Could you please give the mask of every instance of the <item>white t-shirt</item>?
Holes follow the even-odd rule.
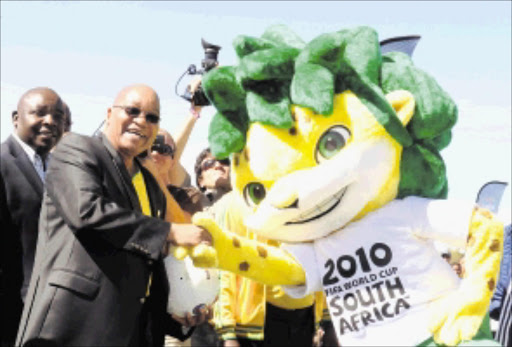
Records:
[[[434,248],[434,240],[445,242],[457,247],[464,247],[474,204],[470,202],[425,199],[416,197],[411,197],[401,200],[395,200],[342,229],[312,243],[282,245],[303,267],[306,274],[305,286],[285,287],[286,292],[293,297],[301,297],[312,292],[324,290],[332,321],[339,341],[343,346],[366,345],[380,346],[385,345],[417,345],[431,336],[428,330],[429,314],[427,304],[456,289],[459,284],[459,279],[449,265]]]

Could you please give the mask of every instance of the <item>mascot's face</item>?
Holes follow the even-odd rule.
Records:
[[[290,242],[299,242],[317,239],[343,227],[350,221],[359,218],[396,197],[399,179],[399,168],[402,148],[383,128],[354,93],[347,91],[335,96],[333,114],[328,117],[315,114],[309,109],[293,106],[294,127],[287,129],[279,129],[258,123],[251,124],[247,136],[246,147],[242,152],[234,155],[232,163],[233,187],[252,210],[245,223],[253,231],[266,238]],[[409,121],[414,111],[414,100],[412,95],[405,91],[396,91],[385,96],[404,125]]]

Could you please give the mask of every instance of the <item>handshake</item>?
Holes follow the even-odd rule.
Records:
[[[210,269],[218,266],[218,260],[215,249],[211,246],[212,242],[217,245],[222,242],[214,237],[200,226],[182,224],[181,226],[192,229],[187,231],[195,238],[187,241],[188,246],[170,246],[169,254],[164,260],[169,286],[169,297],[167,307],[167,311],[172,314],[174,318],[187,326],[191,326],[207,317],[211,318],[211,307],[216,299],[219,292],[220,281],[218,271]],[[194,222],[213,231],[213,236],[219,236],[220,229],[208,214],[203,214]],[[209,269],[202,269],[200,267]]]
[[[177,244],[178,247],[171,247],[169,252],[177,259],[184,259],[189,256],[195,267],[206,268],[214,268],[234,273],[268,285],[300,285],[305,283],[305,274],[300,264],[289,254],[281,248],[241,236],[232,232],[222,230],[209,213],[195,213],[192,220],[193,225],[187,225],[198,230],[195,243],[185,244]],[[239,226],[245,230],[245,226]]]
[[[204,268],[217,268],[219,264],[216,248],[217,248],[226,242],[227,237],[209,214],[204,213],[196,213],[193,218],[194,225],[190,225],[196,229],[191,232],[189,236],[190,240],[183,240],[175,245],[169,247],[168,254],[173,256],[179,260],[183,260],[188,256],[192,259],[194,266]],[[215,249],[212,245],[216,245]]]

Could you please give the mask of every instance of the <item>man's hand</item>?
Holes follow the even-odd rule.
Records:
[[[201,324],[211,318],[211,312],[213,312],[211,307],[206,305],[197,310],[196,314],[192,314],[188,311],[185,315],[185,317],[181,317],[174,314],[172,314],[173,319],[177,321],[181,324],[186,327],[192,327]]]
[[[201,76],[196,76],[189,85],[188,87],[190,92],[193,94],[199,87],[201,83]]]
[[[324,330],[320,327],[319,327],[315,333],[315,334],[313,337],[312,346],[316,347],[320,347],[322,346],[323,338],[325,334]]]
[[[190,84],[189,86],[189,90],[192,95],[197,91],[201,84],[201,76],[197,76]],[[194,119],[198,119],[200,115],[201,109],[202,111],[202,106],[195,105],[192,101],[191,106],[191,114],[193,115]]]
[[[201,244],[212,245],[212,238],[206,229],[192,224],[182,224],[173,223],[171,226],[170,231],[168,235],[167,241],[176,246],[192,247]]]

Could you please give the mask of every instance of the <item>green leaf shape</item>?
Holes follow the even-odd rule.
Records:
[[[290,109],[291,107],[289,98],[283,95],[281,98],[276,101],[271,102],[259,94],[252,92],[248,92],[246,101],[249,112],[249,118],[251,122],[258,122],[278,128],[290,128],[293,124],[293,120]]]
[[[201,83],[207,97],[219,112],[224,113],[240,112],[242,118],[247,113],[245,102],[246,93],[236,79],[236,68],[231,66],[225,66],[210,70],[210,71],[204,75]]]
[[[294,73],[294,61],[299,52],[296,48],[284,48],[280,47],[266,50],[257,51],[248,55],[241,59],[239,67],[237,69],[237,78],[244,88],[253,81],[276,80],[291,80]]]
[[[364,76],[373,84],[378,85],[382,60],[379,41],[377,32],[373,29],[369,27],[364,26],[362,27],[358,27],[348,31],[350,34],[350,38],[343,55],[343,64],[350,66],[359,76]]]
[[[262,39],[265,39],[275,43],[278,46],[282,45],[298,49],[299,50],[303,49],[306,43],[294,32],[290,28],[282,24],[278,24],[268,27],[262,35]]]
[[[296,60],[296,76],[302,65],[313,64],[322,66],[334,74],[334,93],[339,93],[347,90],[351,90],[358,95],[363,103],[367,106],[377,119],[396,140],[404,146],[412,145],[412,140],[396,115],[395,111],[389,104],[378,86],[380,67],[382,60],[377,33],[370,27],[357,27],[352,29],[343,30],[333,33],[323,34],[312,40],[299,55]],[[310,96],[308,104],[302,100],[299,104],[311,107],[316,104]],[[291,93],[299,92],[301,88],[295,88],[295,82]],[[292,94],[292,101],[296,101],[296,94]],[[328,105],[321,102],[325,111]],[[322,102],[325,96],[321,94]],[[328,86],[323,88],[332,88]]]
[[[292,80],[291,87],[291,98],[294,104],[310,108],[318,114],[329,115],[333,113],[334,83],[334,76],[328,69],[320,65],[315,64],[305,63],[296,67],[295,74]]]
[[[343,78],[346,70],[353,71],[359,75],[364,76],[374,84],[378,84],[380,72],[381,58],[379,41],[377,33],[372,28],[366,27],[355,27],[357,28],[343,30],[333,33],[323,34],[312,40],[302,51],[296,60],[296,67],[306,63],[311,63],[320,65],[328,69],[338,78]]]
[[[447,129],[450,129],[456,123],[458,115],[457,106],[447,93],[446,93],[430,75],[414,66],[411,59],[404,53],[396,52],[392,52],[385,55],[382,68],[382,79],[381,86],[385,93],[400,89],[407,90],[413,94],[416,102],[414,116],[408,126],[413,137],[419,139],[431,139],[438,136]]]
[[[435,137],[431,139],[427,139],[420,141],[423,143],[428,146],[430,146],[434,148],[439,151],[440,151],[445,148],[450,144],[452,138],[452,134],[451,129],[448,129],[443,132],[438,136]]]
[[[400,167],[400,177],[398,198],[402,198],[408,196],[420,196],[430,198],[441,198],[446,196],[447,192],[447,187],[446,170],[444,162],[442,158],[436,150],[420,144],[414,145],[403,149]]]
[[[276,47],[276,44],[268,40],[263,39],[259,38],[242,35],[238,35],[233,41],[233,46],[235,50],[238,57],[242,58],[252,53],[257,51],[264,50]]]
[[[310,63],[322,66],[328,69],[334,74],[338,73],[345,49],[350,36],[347,31],[341,31],[339,32],[322,34],[310,41],[301,52],[297,58],[295,63],[297,67],[301,65]]]
[[[220,113],[216,113],[210,123],[209,128],[208,140],[210,145],[211,152],[216,158],[221,159],[227,158],[232,153],[241,151],[245,147],[247,127],[244,127],[229,120],[229,118]]]

